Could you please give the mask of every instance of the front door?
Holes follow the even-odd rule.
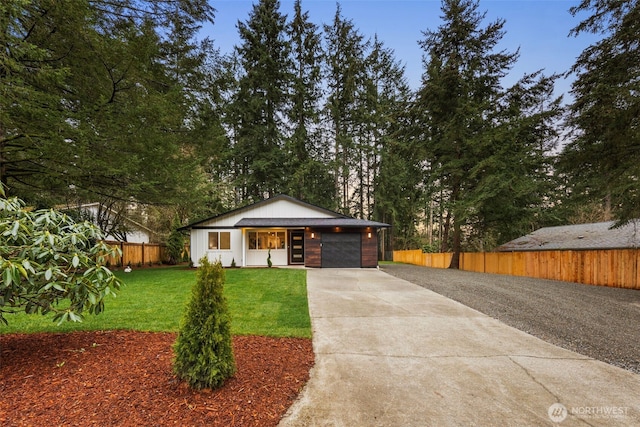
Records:
[[[294,230],[289,232],[290,238],[290,264],[304,264],[304,230]]]

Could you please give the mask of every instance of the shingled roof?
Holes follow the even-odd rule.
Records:
[[[243,218],[234,225],[238,228],[251,227],[320,227],[357,227],[355,228],[372,227],[381,228],[390,227],[390,225],[385,223],[348,217],[339,217],[335,218]]]
[[[635,220],[621,227],[613,228],[614,222],[606,222],[550,227],[541,228],[529,234],[506,243],[497,248],[497,251],[505,252],[514,251],[567,250],[612,249],[640,248],[640,220]]]

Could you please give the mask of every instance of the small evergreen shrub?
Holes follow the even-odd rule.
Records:
[[[176,229],[180,225],[174,221],[176,227],[172,231],[167,240],[166,245],[168,256],[168,264],[173,265],[177,264],[183,259],[184,243],[184,238],[182,234]]]
[[[272,267],[272,263],[270,249],[268,251],[267,263],[269,268],[271,268]]]
[[[211,264],[206,257],[202,257],[196,276],[197,281],[192,291],[191,299],[186,309],[177,339],[174,345],[174,371],[178,377],[186,381],[194,389],[209,388],[213,389],[222,386],[225,380],[231,377],[236,371],[236,367],[232,347],[232,339],[230,329],[230,317],[226,300],[223,294],[225,278],[225,273],[220,261]]]

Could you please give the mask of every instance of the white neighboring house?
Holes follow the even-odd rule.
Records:
[[[147,227],[116,212],[100,203],[95,202],[72,207],[71,209],[82,211],[86,215],[90,216],[92,222],[99,227],[106,233],[105,240],[110,241],[122,241],[132,243],[150,243],[156,241],[156,233]],[[108,231],[114,230],[114,226],[119,231]]]
[[[378,264],[377,230],[390,225],[373,221],[357,219],[307,203],[286,195],[280,195],[187,225],[181,230],[190,230],[191,258],[195,266],[199,266],[199,260],[205,256],[212,262],[220,260],[223,266],[266,266],[268,256],[274,266],[298,265],[309,267],[328,267],[375,268]]]

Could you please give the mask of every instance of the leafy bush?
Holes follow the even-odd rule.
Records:
[[[223,385],[224,381],[235,373],[236,367],[232,347],[232,341],[230,329],[230,317],[226,299],[223,294],[225,279],[225,273],[220,261],[211,264],[205,256],[200,261],[200,266],[196,274],[197,282],[193,289],[191,299],[187,307],[174,348],[175,355],[174,364],[174,372],[192,387],[197,389],[206,388],[217,388]]]
[[[437,243],[431,244],[427,244],[429,243],[422,245],[422,249],[421,247],[423,253],[436,253],[440,252],[440,248],[438,244]]]
[[[87,221],[76,223],[67,215],[52,209],[32,211],[26,208],[24,202],[16,197],[6,199],[4,189],[0,186],[0,322],[8,324],[4,314],[24,311],[29,314],[54,312],[53,321],[81,321],[83,313],[98,314],[104,310],[104,298],[120,288],[122,282],[106,267],[109,256],[115,254],[116,250],[102,242],[103,236],[100,229]]]

